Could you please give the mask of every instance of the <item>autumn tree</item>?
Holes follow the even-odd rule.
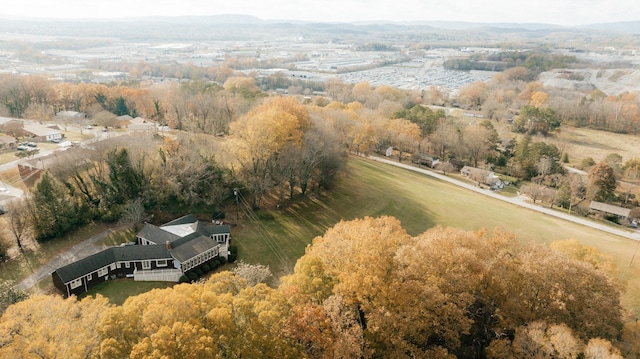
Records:
[[[564,208],[567,208],[570,213],[572,207],[582,199],[584,198],[585,194],[585,187],[581,176],[577,174],[569,174],[565,176],[559,188],[555,199],[555,203]]]
[[[404,153],[410,153],[414,152],[421,138],[420,133],[420,128],[415,123],[402,119],[393,119],[388,121],[388,126],[387,130],[390,134],[390,142],[398,152],[398,158],[400,162],[403,157]]]
[[[392,114],[391,119],[404,119],[412,122],[419,126],[421,131],[421,136],[426,136],[434,132],[440,123],[440,122],[444,121],[445,115],[444,111],[442,110],[433,111],[428,107],[420,105],[415,105],[410,108],[398,111]]]
[[[300,147],[304,131],[310,126],[308,110],[292,98],[275,98],[258,107],[242,118],[232,124],[231,130],[234,137],[233,145],[242,171],[241,173],[253,194],[253,207],[258,208],[262,198],[271,188],[271,171],[273,163],[286,144],[290,144]]]
[[[479,162],[485,160],[490,153],[496,146],[492,139],[493,132],[485,127],[483,126],[477,125],[475,126],[467,126],[464,130],[462,137],[462,142],[464,145],[465,154],[474,167],[478,167]]]
[[[458,97],[461,105],[465,108],[470,109],[476,110],[480,110],[483,103],[487,96],[487,87],[485,83],[481,81],[476,81],[476,82],[466,85],[460,89]]]
[[[352,350],[366,356],[375,355],[400,357],[431,356],[453,354],[460,356],[482,356],[486,347],[522,326],[541,320],[564,324],[578,343],[596,337],[616,339],[621,329],[621,309],[616,286],[593,267],[556,255],[544,248],[533,246],[520,247],[511,234],[497,231],[493,234],[436,228],[415,237],[409,237],[393,219],[388,218],[366,219],[340,223],[314,242],[302,259],[308,256],[315,261],[315,266],[296,267],[295,273],[283,281],[292,301],[313,297],[315,302],[327,303],[333,299],[340,299],[340,317],[352,312],[355,319],[351,325],[363,334],[354,333]],[[392,257],[376,255],[382,251],[395,253]],[[325,312],[333,320],[332,312],[325,307]],[[331,346],[338,345],[335,338]],[[339,327],[332,327],[337,333]]]
[[[94,115],[94,124],[107,128],[108,127],[117,127],[118,121],[117,116],[114,114],[110,112],[106,111],[101,111]]]
[[[15,304],[28,298],[28,294],[23,290],[15,287],[14,283],[4,280],[0,280],[0,315],[10,306]]]
[[[591,168],[588,173],[588,177],[589,181],[587,187],[588,198],[592,199],[592,200],[604,202],[612,198],[617,184],[617,180],[613,168],[604,162],[600,162]]]
[[[514,122],[514,132],[525,133],[532,135],[537,134],[547,135],[561,125],[554,110],[550,108],[538,107],[526,105],[520,111],[520,113]]]
[[[44,296],[40,295],[22,301],[9,307],[0,321],[0,340],[3,344],[0,348],[0,356],[7,358],[29,358],[33,357],[44,358],[78,358],[97,357],[100,341],[98,334],[95,328],[96,321],[102,316],[109,306],[107,298],[100,297],[96,299],[88,298],[81,301],[63,299],[58,296]]]

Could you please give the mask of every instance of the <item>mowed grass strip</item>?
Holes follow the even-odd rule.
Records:
[[[122,305],[127,298],[150,291],[154,289],[162,289],[171,287],[176,283],[157,281],[135,281],[132,279],[126,279],[118,279],[106,281],[91,289],[87,292],[82,294],[78,299],[81,299],[90,296],[94,298],[99,294],[108,299],[110,303],[117,305]]]
[[[268,264],[277,277],[288,272],[274,252],[287,257],[289,262],[294,263],[301,256],[314,237],[319,236],[341,220],[349,220],[366,216],[376,217],[386,215],[397,217],[410,235],[417,235],[436,225],[449,226],[470,230],[501,228],[515,234],[520,241],[544,244],[557,240],[574,238],[585,245],[593,246],[614,259],[620,271],[621,277],[627,284],[627,289],[623,296],[623,305],[640,314],[640,281],[632,278],[640,278],[640,265],[635,261],[631,264],[637,242],[565,221],[522,208],[413,172],[359,158],[352,158],[348,161],[347,173],[332,191],[323,193],[309,200],[302,200],[276,211],[262,211],[260,225],[270,234],[266,238],[248,218],[241,217],[239,227],[232,229],[233,242],[239,247],[239,257],[250,263]]]

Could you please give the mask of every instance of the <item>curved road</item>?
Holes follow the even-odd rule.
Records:
[[[507,197],[496,193],[490,190],[480,188],[472,184],[466,183],[443,175],[438,173],[411,165],[384,158],[370,156],[365,158],[382,163],[424,174],[469,190],[490,197],[535,211],[599,230],[633,240],[640,241],[640,233],[636,231],[627,231],[615,228],[583,218],[577,217],[564,212],[536,205],[525,201],[524,197]]]

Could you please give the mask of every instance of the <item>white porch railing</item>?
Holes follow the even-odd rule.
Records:
[[[166,269],[162,270],[138,270],[134,271],[134,281],[157,281],[178,282],[182,274],[182,271],[178,269]]]

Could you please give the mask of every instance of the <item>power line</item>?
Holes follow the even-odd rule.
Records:
[[[293,264],[286,254],[285,254],[277,240],[272,236],[267,228],[257,216],[244,196],[237,190],[237,197],[239,200],[240,208],[249,220],[253,223],[259,234],[281,264],[285,272],[292,273],[293,269]]]

